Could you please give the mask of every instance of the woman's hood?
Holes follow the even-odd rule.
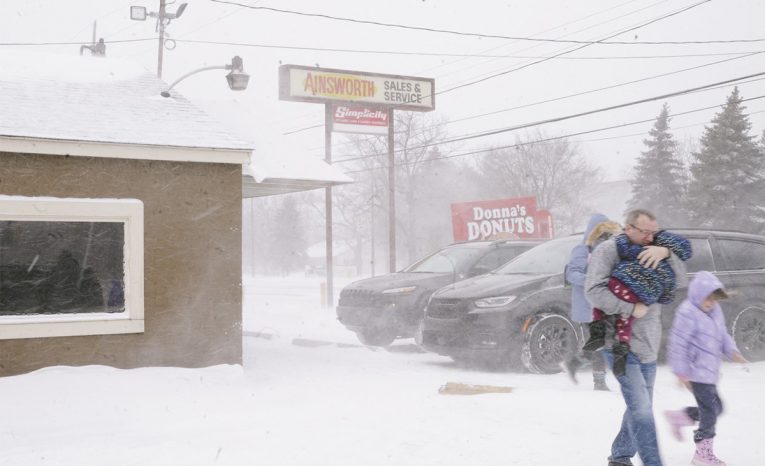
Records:
[[[591,233],[595,226],[602,222],[609,221],[608,217],[603,214],[597,213],[592,215],[589,221],[583,236],[583,241],[586,241],[589,237]]]

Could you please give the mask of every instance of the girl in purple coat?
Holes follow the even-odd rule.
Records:
[[[668,356],[671,367],[681,383],[692,391],[697,403],[698,407],[688,407],[682,410],[665,412],[673,433],[678,440],[682,440],[681,427],[691,426],[698,422],[698,429],[694,431],[694,441],[696,445],[696,451],[692,461],[694,465],[713,465],[722,466],[726,464],[716,457],[713,450],[713,442],[717,417],[722,413],[723,405],[716,388],[722,357],[739,362],[746,362],[726,329],[723,313],[717,301],[728,297],[719,279],[709,272],[700,271],[690,283],[688,290],[688,298],[681,303],[676,312],[669,339]]]

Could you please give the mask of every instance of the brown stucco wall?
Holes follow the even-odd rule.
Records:
[[[145,332],[141,334],[107,335],[9,340],[0,340],[0,374],[8,375],[21,373],[52,365],[78,365],[101,364],[122,368],[149,366],[200,367],[224,363],[241,364],[241,166],[236,164],[189,163],[6,153],[0,152],[0,194],[9,195],[91,198],[136,198],[144,202],[144,246]]]

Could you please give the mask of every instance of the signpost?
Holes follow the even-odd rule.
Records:
[[[282,100],[325,104],[325,161],[331,164],[331,135],[332,131],[372,134],[387,134],[389,187],[389,271],[394,272],[396,267],[395,196],[394,121],[394,109],[403,109],[413,111],[432,111],[435,107],[435,79],[293,65],[282,65],[279,69],[279,93]],[[331,187],[325,189],[326,223],[327,296],[325,305],[333,307],[332,214]]]

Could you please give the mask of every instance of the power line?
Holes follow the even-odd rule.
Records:
[[[503,55],[475,54],[448,52],[404,51],[388,50],[377,50],[296,46],[241,42],[227,42],[207,40],[175,39],[176,42],[247,47],[271,49],[311,51],[339,53],[370,54],[413,56],[451,57],[466,58],[497,58],[520,59],[530,59],[549,58],[549,56],[542,55],[538,56],[528,55]],[[754,51],[744,51],[742,52],[702,53],[684,54],[656,55],[628,55],[582,56],[571,57],[567,56],[555,57],[564,60],[620,60],[643,59],[690,58],[716,56],[731,56],[755,53]]]
[[[709,40],[681,41],[611,41],[607,42],[537,38],[518,36],[510,36],[459,31],[418,26],[413,26],[369,20],[363,20],[317,13],[311,13],[261,6],[255,6],[227,0],[210,0],[216,3],[236,5],[246,8],[300,16],[318,18],[330,20],[372,25],[377,26],[447,34],[475,37],[524,41],[579,44],[628,45],[677,45],[700,44],[743,43],[765,42],[765,38],[749,39]],[[706,3],[712,0],[706,0],[701,3]]]
[[[610,35],[596,42],[589,42],[569,50],[561,52],[550,57],[529,63],[482,78],[455,86],[435,93],[437,95],[444,94],[462,88],[470,86],[501,76],[545,62],[563,55],[578,51],[597,43],[600,43],[611,38],[646,26],[665,19],[685,12],[689,10],[711,1],[712,0],[703,0],[703,1],[661,16],[648,21],[642,24],[635,26],[626,29]]]
[[[696,87],[652,97],[637,100],[624,103],[563,116],[513,126],[445,140],[435,143],[424,144],[408,148],[410,150],[423,148],[484,137],[495,135],[517,130],[545,124],[558,122],[627,107],[686,94],[713,87],[744,80],[751,78],[765,75],[765,71],[753,74]],[[386,155],[377,153],[355,158],[338,160],[337,163],[341,163],[375,156]]]
[[[724,63],[742,58],[747,58],[754,55],[765,53],[765,51],[759,51],[746,55],[708,63],[691,67],[641,78],[630,81],[624,82],[571,94],[503,109],[471,116],[451,121],[451,123],[469,120],[485,116],[493,115],[519,109],[526,108],[538,105],[580,96],[624,86],[681,73],[719,64]]]
[[[77,42],[10,42],[0,43],[0,46],[47,46],[70,45],[81,45],[82,41]],[[129,43],[133,42],[154,41],[157,39],[155,38],[141,38],[137,39],[131,39],[113,40],[105,41],[106,44]]]
[[[641,78],[629,81],[561,96],[507,108],[492,111],[474,115],[450,121],[450,122],[431,126],[423,129],[428,129],[437,126],[446,125],[506,112],[553,102],[611,89],[681,73],[719,64],[764,53],[765,51],[758,51],[745,55],[707,63],[691,67]],[[284,133],[282,135],[287,135],[319,127],[323,127],[323,124],[319,124]]]
[[[662,0],[652,4],[626,13],[621,15],[575,31],[572,31],[555,38],[567,37],[595,27],[599,26],[653,7],[668,0]],[[634,2],[635,0],[631,0],[620,4],[563,24],[558,26],[553,27],[532,35],[534,37],[566,26],[614,9]],[[311,129],[318,128],[324,125],[316,124],[308,127],[304,127],[294,130],[290,130],[282,134],[287,135],[296,133]],[[543,44],[537,43],[519,50],[521,52],[541,46]],[[495,50],[511,44],[503,44],[484,50],[486,51]],[[446,65],[440,65],[425,70],[437,68]],[[460,60],[456,60],[455,63],[466,59],[462,57]],[[443,76],[438,76],[439,79]]]
[[[455,90],[473,85],[532,66],[538,64],[545,62],[563,55],[577,51],[592,45],[592,42],[587,44],[564,51],[537,61],[532,62],[498,73],[473,81],[455,86],[442,91],[435,92],[433,95],[440,95]],[[684,12],[710,1],[712,0],[706,0],[663,15],[643,23],[609,35],[600,40],[605,40],[627,32],[641,28],[645,26]],[[290,134],[313,128],[302,128],[288,133]]]
[[[622,139],[634,137],[639,136],[645,136],[646,134],[644,131],[639,133],[634,133],[623,135],[608,137],[593,139],[589,139],[577,140],[576,143],[585,142],[598,142],[608,140]],[[675,131],[680,129],[684,129],[707,124],[710,122],[708,120],[703,122],[699,122],[687,125],[672,127],[672,130]],[[748,112],[747,116],[765,113],[765,110],[758,110],[760,111]],[[707,108],[693,111],[693,112],[705,110],[716,107],[709,107]],[[688,112],[684,112],[679,114],[669,115],[672,116],[678,116]],[[756,97],[756,98],[761,98],[765,96]],[[749,100],[753,100],[751,99],[746,99],[743,101]]]
[[[522,142],[503,146],[498,146],[471,151],[467,152],[428,159],[408,162],[401,162],[396,165],[408,165],[416,163],[423,163],[471,155],[484,154],[493,150],[497,150],[522,147],[528,145],[537,144],[550,141],[564,139],[571,137],[605,131],[655,121],[655,116],[654,118],[615,125],[588,130],[531,141]],[[387,167],[372,167],[362,169],[344,172],[348,174],[360,173],[374,170],[387,169]],[[677,116],[707,110],[720,107],[718,105],[679,113],[670,116]],[[740,100],[743,102],[765,98],[765,95]],[[762,113],[760,112],[754,112],[751,114]]]

